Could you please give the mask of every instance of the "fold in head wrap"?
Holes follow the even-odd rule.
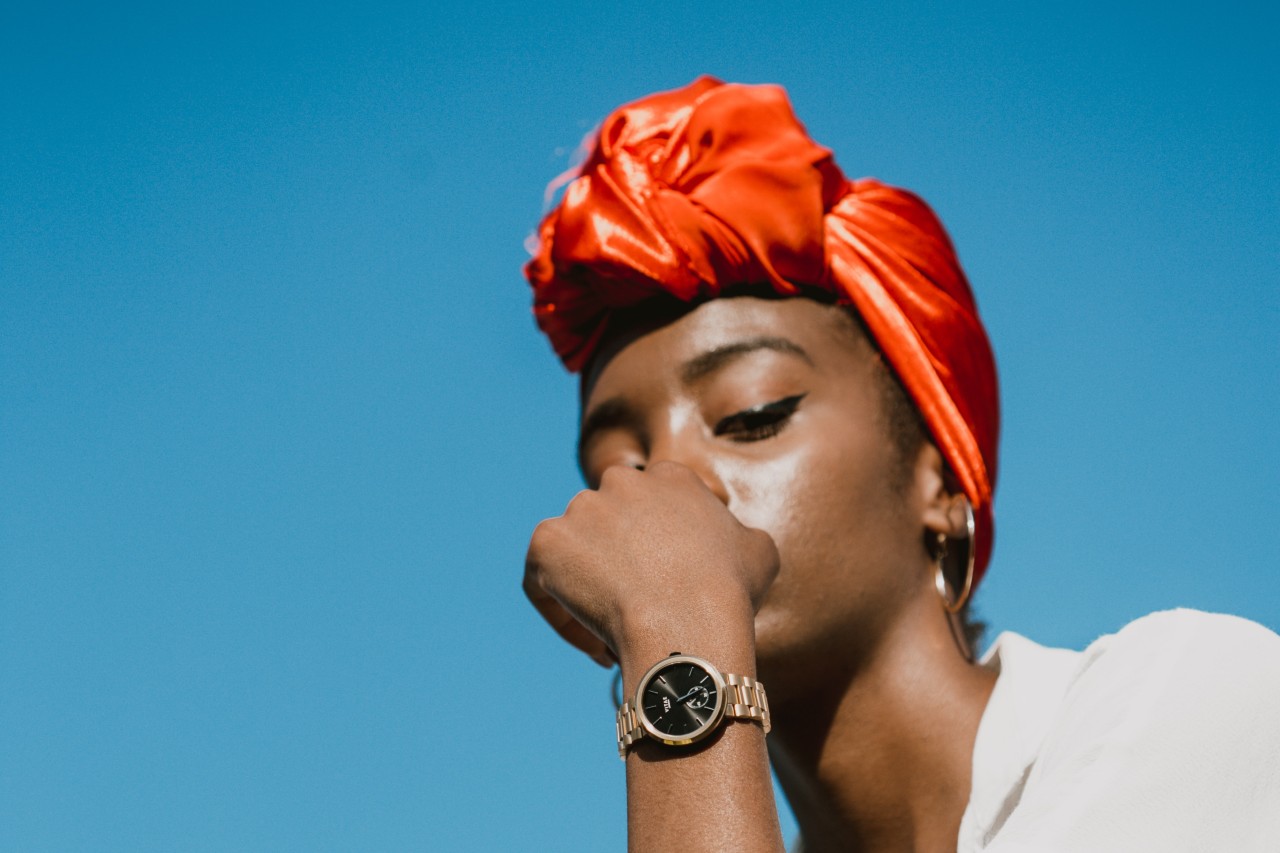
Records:
[[[839,301],[855,307],[919,410],[932,437],[974,508],[976,523],[975,585],[986,569],[993,543],[992,499],[996,473],[999,409],[994,359],[970,289],[947,234],[931,209],[915,194],[869,179],[847,181],[828,150],[811,141],[780,87],[725,84],[704,76],[683,89],[657,94],[618,109],[602,125],[592,151],[558,205],[540,224],[536,254],[524,270],[533,289],[536,320],[569,370],[582,370],[605,334],[611,312],[663,294],[690,302],[715,297],[740,285],[767,283],[786,296],[814,286],[835,293]]]

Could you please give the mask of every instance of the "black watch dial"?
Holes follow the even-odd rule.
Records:
[[[710,673],[703,667],[687,661],[671,663],[654,673],[645,686],[640,698],[644,716],[652,727],[663,735],[676,739],[686,738],[705,729],[712,720],[717,706],[718,690]]]

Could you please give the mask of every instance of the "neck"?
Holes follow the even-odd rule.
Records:
[[[774,703],[775,732],[770,737],[771,758],[801,828],[806,853],[840,850],[954,850],[960,822],[969,798],[973,748],[979,722],[995,682],[995,675],[967,661],[947,621],[939,616],[936,600],[923,600],[899,619],[872,653],[855,662],[847,659],[825,661],[823,677],[815,690]]]

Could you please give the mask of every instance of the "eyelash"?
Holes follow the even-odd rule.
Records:
[[[787,423],[792,414],[796,411],[805,394],[799,394],[747,409],[728,416],[717,422],[714,428],[714,434],[718,436],[728,436],[731,440],[739,442],[749,442],[763,440],[777,435]]]

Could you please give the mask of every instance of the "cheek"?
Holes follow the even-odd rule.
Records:
[[[892,479],[894,473],[889,448],[851,438],[847,443],[834,446],[828,443],[798,442],[793,452],[766,461],[756,460],[742,463],[726,473],[731,495],[730,509],[743,525],[768,531],[781,551],[783,571],[799,570],[802,563],[819,563],[826,566],[858,554],[867,557],[889,545],[902,518],[903,500]]]
[[[729,509],[742,524],[768,532],[776,541],[786,537],[787,531],[804,515],[803,508],[812,482],[808,454],[798,452],[763,460],[738,461],[727,468],[723,476],[730,495]]]

